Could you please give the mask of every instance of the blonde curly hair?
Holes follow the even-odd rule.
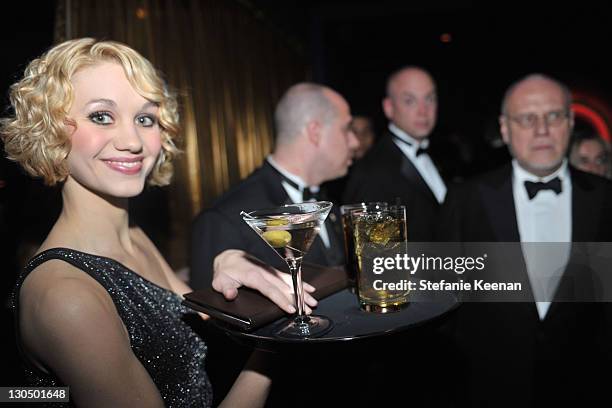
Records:
[[[179,133],[179,118],[176,96],[169,92],[164,82],[149,61],[130,47],[114,41],[100,41],[90,38],[83,38],[64,42],[54,47],[28,65],[22,79],[11,86],[10,99],[15,115],[0,121],[0,132],[8,158],[17,162],[32,176],[43,178],[46,185],[54,185],[65,180],[69,173],[66,159],[71,149],[70,136],[66,131],[65,122],[71,122],[67,116],[73,100],[72,76],[80,69],[106,61],[112,61],[121,65],[129,82],[141,96],[159,106],[159,123],[162,141],[162,149],[148,180],[150,185],[165,185],[169,183],[173,171],[172,160],[179,152],[173,141]]]

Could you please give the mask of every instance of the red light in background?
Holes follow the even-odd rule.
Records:
[[[584,104],[576,102],[571,105],[571,107],[576,117],[583,119],[593,126],[599,135],[605,140],[609,142],[611,141],[611,137],[610,130],[603,116],[594,109]]]
[[[444,33],[440,35],[440,41],[444,43],[450,43],[452,40],[452,38],[451,34],[447,33]]]

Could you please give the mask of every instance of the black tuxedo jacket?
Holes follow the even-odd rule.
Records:
[[[464,303],[455,314],[453,335],[463,355],[463,371],[467,393],[466,406],[506,406],[510,407],[588,405],[597,401],[602,395],[604,381],[598,371],[612,362],[610,347],[610,315],[608,303],[552,303],[544,320],[540,321],[534,301],[519,303]],[[513,196],[511,164],[502,168],[450,189],[440,215],[437,238],[442,241],[477,242],[520,242]],[[572,242],[612,241],[612,189],[610,181],[582,172],[570,167],[572,186]],[[580,268],[572,270],[572,258],[558,287],[563,288],[569,275],[585,273]],[[526,270],[522,270],[523,280],[527,281]],[[522,257],[522,253],[509,255]]]
[[[512,166],[509,164],[499,169],[462,184],[455,185],[450,188],[441,213],[438,228],[438,236],[441,241],[485,242],[520,242],[513,196],[512,177]],[[572,183],[572,242],[588,242],[611,241],[612,235],[612,196],[611,183],[605,179],[582,172],[570,166],[570,172]]]
[[[192,228],[190,282],[194,289],[207,287],[211,285],[213,270],[213,261],[216,255],[227,249],[240,249],[281,270],[287,271],[287,265],[242,219],[240,212],[268,208],[292,202],[281,184],[283,178],[266,160],[263,165],[236,186],[222,196],[208,209],[199,214],[194,221]],[[335,205],[326,221],[327,231],[333,234],[334,245],[327,249],[318,235],[303,261],[330,266],[341,265],[344,261],[341,220]]]
[[[435,225],[435,220],[439,208],[439,204],[430,188],[409,159],[402,152],[393,141],[391,132],[387,132],[365,157],[356,163],[347,184],[343,198],[344,203],[383,201],[393,204],[399,202],[406,206],[407,216],[407,236],[410,241],[431,241],[434,235]]]

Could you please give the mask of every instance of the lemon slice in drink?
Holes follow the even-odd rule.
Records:
[[[290,243],[292,238],[290,233],[288,231],[280,230],[272,230],[263,232],[262,236],[272,247],[277,248],[282,248],[286,246]]]

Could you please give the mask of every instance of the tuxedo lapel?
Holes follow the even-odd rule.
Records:
[[[326,222],[335,233],[341,235],[343,234],[341,220],[341,216],[340,211],[338,206],[334,203],[330,212],[326,220]],[[328,201],[333,202],[329,197],[327,189],[324,186],[320,191],[320,196],[322,201]]]
[[[520,243],[520,237],[514,200],[512,182],[512,165],[507,165],[491,175],[487,182],[481,185],[486,215],[493,230],[496,242],[513,242]],[[512,280],[523,283],[529,299],[534,299],[523,253],[519,243],[516,247],[511,246],[510,256],[515,259],[521,257],[520,268],[511,271]],[[539,324],[539,316],[534,302],[521,302],[513,305],[510,310],[526,319],[534,324]]]
[[[387,147],[390,153],[390,156],[394,156],[399,163],[400,173],[408,182],[418,188],[422,193],[436,204],[436,206],[439,204],[435,196],[425,181],[412,162],[393,141],[393,137],[396,137],[389,131],[385,137],[388,143]]]
[[[263,177],[268,194],[274,204],[274,205],[285,204],[291,204],[292,202],[282,184],[283,177],[266,159],[261,168],[262,173],[264,177]]]
[[[330,248],[324,253],[327,260],[330,265],[339,265],[344,263],[344,245],[341,238],[343,235],[340,212],[338,207],[334,205],[327,218],[324,225],[325,225],[328,235],[330,244]]]
[[[505,166],[496,173],[492,174],[491,178],[480,186],[487,218],[494,231],[496,241],[501,242],[518,242],[520,241],[512,188],[512,175],[511,166]]]
[[[598,190],[579,172],[570,166],[569,168],[571,177],[572,187],[572,249],[569,263],[565,271],[555,294],[555,301],[551,306],[547,316],[557,316],[560,310],[568,309],[557,301],[568,301],[579,299],[595,299],[597,288],[593,286],[594,278],[590,275],[591,271],[588,268],[584,269],[584,265],[588,265],[588,259],[583,259],[586,254],[579,243],[595,241],[597,236],[597,230],[600,219],[600,215],[592,203],[603,202],[602,192]]]
[[[400,173],[420,190],[431,200],[438,205],[437,199],[414,165],[406,156],[402,154],[402,160]]]
[[[577,242],[587,242],[597,240],[597,233],[600,220],[600,213],[597,207],[594,207],[593,203],[599,203],[603,202],[603,191],[595,189],[593,185],[580,173],[570,166],[570,171],[572,183],[572,241]]]

